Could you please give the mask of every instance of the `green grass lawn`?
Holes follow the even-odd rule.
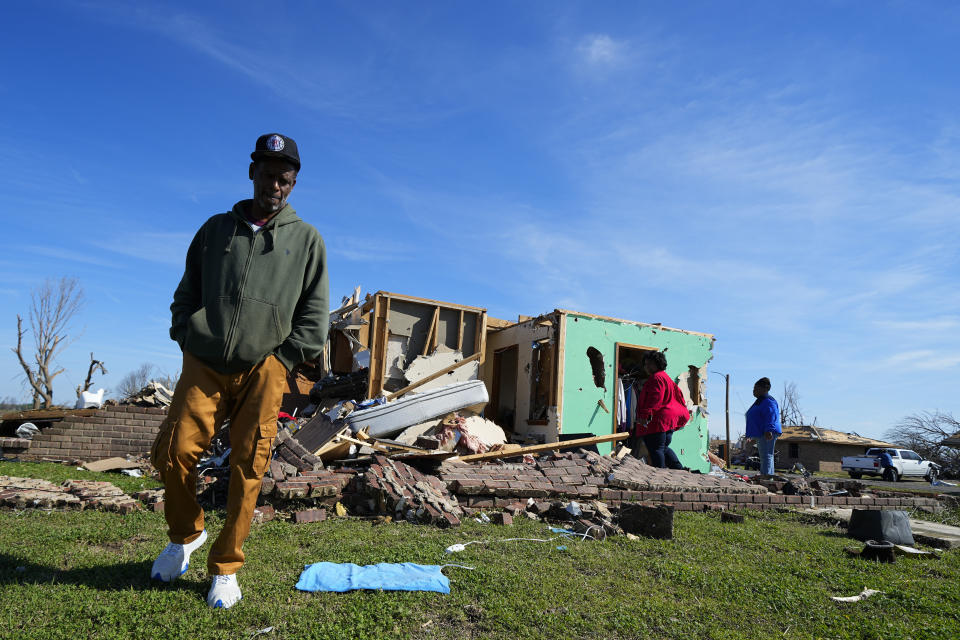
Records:
[[[718,514],[677,513],[673,541],[614,539],[604,541],[504,542],[509,537],[549,537],[545,524],[526,520],[509,527],[468,522],[452,530],[345,518],[302,526],[278,521],[254,526],[245,548],[249,559],[239,576],[245,599],[230,611],[207,608],[204,546],[185,576],[172,585],[156,585],[147,576],[154,556],[166,543],[162,515],[144,512],[126,516],[92,511],[70,512],[0,511],[0,638],[251,638],[259,629],[274,628],[258,638],[684,638],[960,638],[960,552],[950,552],[937,559],[902,559],[890,566],[846,557],[842,547],[855,544],[840,530],[792,514],[752,513],[741,525],[721,523]],[[368,564],[380,562],[461,563],[476,569],[446,568],[452,582],[450,594],[400,592],[302,593],[293,589],[304,564],[320,561]],[[858,604],[834,603],[829,596],[857,594],[866,586],[883,592]],[[449,544],[474,540],[489,541],[448,557],[442,552]],[[208,514],[208,528],[214,535],[221,526],[220,513]],[[0,473],[17,476],[19,465],[0,465]]]

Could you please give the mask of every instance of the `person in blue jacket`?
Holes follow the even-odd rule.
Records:
[[[895,481],[896,473],[892,457],[889,450],[883,450],[879,456],[879,459],[882,470],[882,479],[889,481]]]
[[[764,475],[774,475],[774,465],[775,442],[782,432],[778,402],[770,395],[771,383],[768,378],[764,377],[756,381],[753,390],[756,400],[746,413],[746,437],[751,438],[756,438],[760,462],[760,473]]]

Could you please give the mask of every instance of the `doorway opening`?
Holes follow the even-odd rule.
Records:
[[[492,415],[488,417],[499,426],[509,435],[515,432],[517,379],[518,373],[518,345],[514,345],[495,351],[493,355],[493,371],[491,395],[488,407]]]
[[[616,343],[616,359],[617,383],[615,387],[615,405],[618,409],[613,414],[612,433],[632,430],[635,420],[637,401],[641,389],[647,378],[641,363],[645,354],[658,349],[652,347],[622,343]]]

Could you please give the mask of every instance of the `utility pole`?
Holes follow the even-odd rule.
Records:
[[[713,371],[713,373],[723,376],[726,384],[725,389],[725,410],[726,432],[725,459],[726,468],[730,469],[730,448],[731,450],[730,436],[729,386],[730,387],[729,381],[730,375],[721,372]]]
[[[726,438],[725,457],[726,467],[730,469],[730,423],[729,400],[729,374],[724,374],[726,383],[725,394],[725,406],[726,428]]]

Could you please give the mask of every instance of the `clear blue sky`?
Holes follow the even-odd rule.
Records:
[[[94,1],[8,4],[0,27],[0,206],[5,232],[0,240],[0,345],[15,346],[15,314],[27,312],[31,289],[49,278],[78,277],[88,300],[76,323],[78,337],[63,354],[55,401],[70,402],[92,350],[110,371],[97,385],[109,387],[144,362],[175,373],[180,354],[167,335],[170,298],[181,274],[185,249],[200,223],[251,194],[246,165],[256,136],[276,129],[297,139],[304,164],[290,203],[326,236],[335,300],[358,285],[485,307],[501,319],[568,308],[716,334],[714,370],[732,374],[733,429],[739,432],[755,378],[797,382],[803,407],[820,425],[877,437],[907,413],[936,409],[960,413],[960,298],[957,287],[960,196],[960,5],[954,2],[513,2],[137,3]],[[0,396],[27,397],[14,355],[0,357]],[[723,382],[716,374],[708,381],[712,432],[723,430]]]

